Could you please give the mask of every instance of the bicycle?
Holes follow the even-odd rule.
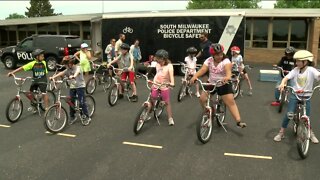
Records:
[[[101,85],[102,83],[104,92],[107,92],[107,89],[111,86],[112,82],[112,80],[111,76],[110,76],[105,64],[97,64],[91,61],[89,62],[93,64],[92,65],[94,72],[92,77],[90,78],[89,79],[86,84],[86,93],[91,95],[95,92],[97,85],[97,84]]]
[[[123,72],[128,72],[128,69],[124,68],[126,69],[115,68],[114,66],[110,65],[110,68],[114,70],[113,71],[115,75],[115,77],[112,77],[112,80],[113,84],[110,89],[108,95],[108,102],[110,106],[114,106],[117,102],[119,97],[119,89],[122,88],[123,92],[124,95],[125,93],[128,100],[129,101],[131,101],[130,96],[131,98],[133,91],[130,83],[127,79],[124,83],[123,81],[123,85],[119,82],[121,81],[120,76],[122,73]]]
[[[185,63],[180,62],[181,65],[184,69],[184,78],[181,79],[181,83],[182,82],[178,92],[178,99],[177,97],[178,102],[182,102],[181,101],[186,95],[190,95],[190,97],[192,97],[192,93],[190,89],[191,89],[190,82],[189,82],[192,77],[192,75],[190,75],[190,71],[194,69],[189,68]]]
[[[239,68],[238,65],[234,64],[233,63],[232,73],[232,77],[231,79],[232,83],[233,95],[235,100],[240,94],[241,98],[243,95],[243,90],[241,90],[241,86],[243,79],[241,72],[239,72]],[[246,65],[245,64],[244,69],[247,68],[250,70],[252,67],[248,65]]]
[[[280,102],[278,109],[278,113],[281,113],[283,108],[284,104],[289,102],[289,101],[288,97],[290,92],[289,93],[289,89],[287,89],[287,85],[284,90],[285,91],[280,92],[279,100]],[[276,65],[274,65],[274,69],[279,70],[280,72],[280,76],[281,74],[282,78],[286,76],[285,75],[289,73],[290,71],[285,70],[281,67]]]
[[[54,74],[52,75],[55,75],[59,73],[59,71],[60,71],[66,67],[64,65],[56,64],[56,69]],[[47,89],[51,91],[55,91],[55,89],[54,82],[53,82],[50,80],[48,84],[48,85]],[[65,85],[66,88],[70,86],[69,85],[67,81]]]
[[[25,95],[30,102],[31,106],[28,109],[28,111],[33,111],[33,113],[39,112],[38,113],[40,117],[41,115],[41,110],[45,112],[44,102],[42,93],[39,88],[35,90],[32,92],[25,90],[22,89],[23,84],[27,81],[26,80],[30,79],[34,82],[34,78],[30,77],[22,78],[17,77],[13,74],[12,74],[15,84],[18,86],[17,91],[18,89],[16,96],[9,101],[6,108],[6,117],[9,122],[13,123],[17,122],[20,118],[22,114],[23,110],[23,103],[20,95],[21,93]],[[47,91],[49,102],[55,102],[56,96],[55,98],[55,94],[51,91]]]
[[[211,101],[211,93],[212,93],[216,90],[217,86],[217,85],[221,85],[223,84],[221,80],[218,80],[215,84],[209,83],[204,83],[199,79],[197,79],[201,86],[202,90],[208,94],[208,97],[206,102],[206,106],[204,111],[201,115],[201,118],[197,125],[197,136],[200,142],[204,143],[203,144],[207,143],[210,139],[212,134],[213,123],[213,119],[215,119],[218,125],[218,126],[223,128],[226,133],[227,131],[225,127],[224,128],[224,123],[226,115],[226,106],[223,101],[221,97],[222,96],[216,95],[216,96],[215,100]]]
[[[64,130],[67,125],[68,119],[67,110],[62,106],[61,99],[63,99],[76,113],[75,112],[76,117],[79,116],[81,123],[85,126],[89,125],[90,121],[87,119],[92,117],[95,111],[95,99],[90,95],[85,95],[86,102],[88,110],[88,113],[89,117],[87,117],[83,113],[77,96],[73,99],[69,96],[62,96],[61,93],[61,88],[57,88],[57,84],[61,84],[65,82],[68,78],[64,78],[63,80],[56,80],[58,81],[53,80],[54,84],[58,91],[57,94],[57,101],[53,105],[49,107],[45,114],[44,119],[44,125],[47,130],[53,133],[58,133]]]
[[[305,159],[308,155],[309,146],[310,142],[311,129],[311,125],[310,118],[307,116],[306,111],[306,102],[310,100],[312,97],[313,93],[316,89],[320,88],[320,85],[317,86],[313,88],[314,89],[310,91],[298,90],[294,90],[292,86],[287,86],[288,89],[290,89],[292,93],[297,99],[298,100],[295,112],[293,113],[288,113],[288,119],[293,120],[294,125],[293,127],[295,134],[296,132],[297,140],[297,149],[299,154],[302,159]],[[311,95],[306,96],[306,94],[310,94],[311,92]]]
[[[135,119],[134,123],[133,130],[135,134],[139,134],[145,122],[151,119],[150,114],[152,112],[148,112],[151,110],[153,113],[154,117],[159,125],[160,125],[159,117],[160,117],[163,111],[166,106],[166,103],[162,100],[161,95],[161,88],[164,87],[169,87],[169,84],[165,83],[159,84],[152,81],[148,79],[148,75],[140,74],[141,76],[145,78],[147,87],[150,91],[149,95],[147,99],[142,105]],[[157,87],[156,90],[158,91],[158,95],[156,99],[154,99],[152,104],[151,97],[151,92],[152,90],[149,84],[155,85]]]

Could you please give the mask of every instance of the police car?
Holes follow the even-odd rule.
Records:
[[[57,63],[60,63],[63,57],[68,55],[72,55],[79,50],[80,50],[80,46],[82,42],[79,36],[69,35],[34,35],[29,37],[28,37],[19,43],[15,46],[7,47],[0,50],[0,58],[4,65],[8,69],[15,69],[18,64],[25,64],[33,60],[32,53],[33,50],[39,48],[45,50],[45,59],[47,62],[47,66],[49,71],[55,70]]]

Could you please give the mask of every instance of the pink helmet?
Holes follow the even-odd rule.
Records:
[[[236,52],[238,55],[240,52],[240,48],[237,46],[233,46],[232,48],[231,46],[231,51],[234,52]]]

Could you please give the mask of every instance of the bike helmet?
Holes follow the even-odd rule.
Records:
[[[128,44],[124,43],[123,42],[120,46],[121,49],[125,50],[129,50],[130,48],[130,46]]]
[[[189,54],[196,54],[197,53],[197,49],[194,47],[189,47],[186,52]]]
[[[231,46],[231,51],[236,53],[239,54],[240,54],[240,48],[237,46],[233,46],[232,48]]]
[[[69,63],[76,64],[79,62],[74,56],[70,55],[68,56],[64,56],[64,57],[61,63],[64,65],[71,64]]]
[[[218,53],[224,52],[224,48],[221,44],[217,43],[213,44],[210,46],[210,47],[209,51],[211,55],[214,55]]]
[[[44,50],[40,49],[36,49],[32,52],[32,56],[35,57],[41,54],[44,54]]]
[[[294,55],[293,58],[298,61],[302,61],[306,60],[310,62],[313,62],[313,59],[314,57],[312,53],[306,50],[301,50],[297,51]]]
[[[83,48],[88,48],[89,47],[87,43],[82,43],[80,47]]]
[[[285,50],[285,54],[294,54],[296,51],[294,47],[290,46],[289,48],[288,46]]]
[[[157,51],[155,54],[155,57],[167,59],[169,58],[169,54],[166,50],[162,49],[158,50]]]

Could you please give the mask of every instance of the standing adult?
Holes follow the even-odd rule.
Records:
[[[115,57],[116,57],[121,54],[120,47],[124,41],[125,39],[125,35],[123,34],[119,34],[119,38],[115,44]]]
[[[74,55],[76,59],[80,62],[80,66],[81,70],[84,74],[84,78],[86,83],[89,77],[89,73],[91,70],[90,62],[89,62],[92,57],[91,53],[88,49],[88,47],[89,47],[87,43],[82,43],[80,47],[81,47],[80,51],[76,52]]]
[[[208,38],[208,33],[204,32],[202,34],[201,32],[199,39],[200,37],[200,50],[196,56],[197,60],[201,62],[199,63],[203,63],[207,58],[211,57],[209,50],[212,43]]]
[[[110,44],[108,44],[105,50],[105,54],[107,55],[107,63],[111,62],[115,57],[115,47],[116,41],[113,37],[110,41]]]
[[[136,75],[138,71],[138,67],[137,67],[141,59],[142,59],[141,52],[139,45],[139,40],[137,39],[133,42],[135,43],[130,46],[130,51],[128,51],[132,54],[134,61],[134,65],[135,73]]]

